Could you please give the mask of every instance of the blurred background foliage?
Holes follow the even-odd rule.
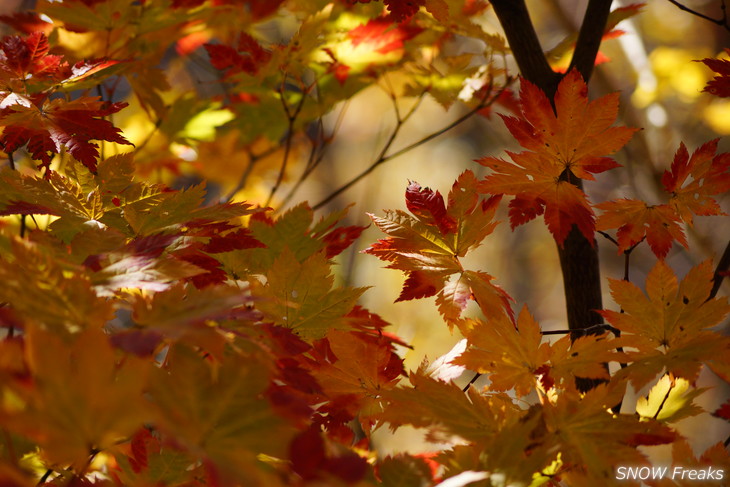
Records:
[[[425,10],[385,41],[370,31],[358,43],[351,32],[383,12],[381,3],[349,5],[318,0],[258,2],[221,2],[215,13],[186,2],[118,0],[71,2],[3,0],[0,15],[36,10],[55,23],[41,24],[56,52],[72,62],[86,57],[136,61],[118,64],[120,73],[89,93],[110,101],[126,101],[130,105],[112,118],[134,145],[138,177],[180,188],[207,180],[208,201],[235,199],[272,207],[278,215],[305,199],[323,214],[351,205],[348,224],[368,224],[366,212],[381,214],[383,209],[405,209],[403,195],[409,179],[447,194],[454,179],[467,168],[482,177],[486,170],[472,161],[517,147],[496,113],[507,113],[515,106],[506,96],[442,134],[374,167],[372,172],[335,197],[334,192],[377,163],[386,144],[389,155],[433,135],[475,109],[484,94],[493,98],[519,73],[503,43],[498,20],[484,2],[447,0],[453,16],[448,22]],[[692,150],[708,140],[730,134],[730,102],[701,91],[713,73],[697,60],[717,56],[730,44],[729,30],[681,10],[667,0],[649,0],[639,13],[617,25],[623,34],[606,40],[590,88],[592,98],[614,91],[621,91],[621,124],[643,128],[616,158],[625,168],[602,174],[585,188],[593,202],[632,195],[657,204],[659,177],[670,164],[680,140]],[[464,264],[490,273],[516,299],[515,310],[526,303],[544,329],[566,329],[562,283],[555,244],[543,224],[535,222],[511,231],[503,207],[500,227]],[[373,286],[361,301],[394,325],[394,331],[414,346],[404,352],[408,369],[416,368],[425,356],[432,360],[447,352],[462,337],[447,330],[433,305],[425,300],[395,303],[404,277],[359,252],[382,235],[372,226],[351,249],[339,256],[339,280],[353,286]],[[544,50],[551,51],[577,32],[587,0],[533,0],[527,2]],[[674,246],[666,261],[681,275],[692,265],[721,253],[727,239],[727,219],[699,218],[688,234],[692,254]],[[254,64],[217,69],[205,44],[236,46],[241,31],[249,33],[265,54],[257,61],[255,47],[247,51]],[[621,278],[624,261],[611,243],[599,236],[604,277]],[[381,431],[379,451],[419,447],[418,435],[403,428],[396,440]],[[632,280],[640,284],[656,260],[645,245],[632,254]],[[715,19],[723,15],[720,0],[685,0],[684,5]],[[693,446],[701,450],[728,435],[720,426]],[[104,158],[130,148],[103,142]],[[555,49],[554,66],[565,62],[565,50]],[[4,34],[18,33],[19,21],[3,26]],[[84,3],[86,11],[66,9],[69,4]],[[604,307],[613,304],[604,284]],[[63,169],[64,156],[56,158],[54,169]],[[25,160],[25,170],[33,171],[34,162]],[[721,152],[729,149],[727,141],[721,141]],[[712,405],[714,395],[700,398]],[[729,211],[728,198],[720,203]]]

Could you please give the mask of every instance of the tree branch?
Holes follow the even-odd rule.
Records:
[[[577,68],[586,82],[590,79],[608,18],[610,11],[612,0],[590,0],[586,10],[579,34],[572,60],[567,72],[570,72],[573,68]]]
[[[560,74],[553,71],[545,57],[525,4],[524,0],[493,0],[491,3],[503,29],[522,76],[526,79],[542,88],[551,100],[561,78]]]
[[[675,0],[667,0],[681,10],[708,21],[716,24],[724,28],[728,31],[730,31],[730,24],[728,24],[727,11],[725,0],[721,0],[721,4],[722,16],[720,19],[715,19],[690,8],[682,4]]]
[[[562,246],[558,248],[563,278],[569,329],[580,330],[602,322],[601,316],[594,311],[602,309],[601,282],[597,248],[595,240],[590,241],[574,226]],[[542,89],[552,101],[562,75],[552,71],[544,55],[527,10],[524,0],[493,0],[492,4],[506,34],[513,53],[523,77]],[[588,83],[610,8],[611,0],[590,0],[579,35],[572,64],[580,70]],[[563,177],[582,190],[582,181],[566,171]]]
[[[485,90],[485,96],[480,103],[463,115],[444,127],[426,136],[407,146],[387,155],[386,154],[396,137],[401,125],[416,111],[412,108],[401,120],[398,121],[394,130],[377,158],[363,171],[346,183],[331,193],[325,198],[311,207],[316,210],[322,207],[328,203],[371,173],[380,165],[426,143],[435,138],[454,128],[474,115],[480,110],[493,104],[512,82],[513,78],[507,78],[503,87],[490,97],[491,91],[491,85]]]

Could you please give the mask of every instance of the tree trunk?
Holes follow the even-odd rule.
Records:
[[[566,300],[568,327],[572,330],[580,330],[602,322],[602,317],[594,311],[602,309],[601,282],[596,242],[587,240],[574,225],[562,248],[558,247]],[[542,89],[552,101],[562,75],[551,69],[545,57],[527,10],[524,0],[492,0],[493,7],[505,32],[508,41],[523,77]],[[611,0],[590,0],[583,20],[574,54],[569,70],[577,68],[587,83],[590,78],[595,60],[610,10]],[[582,190],[582,181],[568,173],[565,178]]]

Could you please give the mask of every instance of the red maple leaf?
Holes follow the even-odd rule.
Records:
[[[0,43],[0,49],[3,54],[0,58],[0,68],[3,73],[3,77],[10,76],[19,80],[26,80],[30,78],[45,78],[54,77],[63,66],[61,62],[61,56],[48,54],[49,48],[48,37],[42,32],[34,32],[27,37],[15,36],[5,36]]]
[[[371,19],[367,24],[362,24],[355,28],[349,31],[347,35],[355,47],[363,43],[377,53],[384,54],[403,48],[404,42],[418,35],[423,30],[419,27],[408,25],[399,25],[386,18]]]
[[[220,5],[239,5],[245,8],[249,13],[253,21],[257,21],[269,16],[276,12],[284,0],[214,0],[213,4],[217,6]]]
[[[711,81],[710,80],[702,91],[707,92],[719,97],[730,97],[730,60],[726,59],[712,58],[706,58],[698,61],[703,63],[717,74]],[[730,49],[726,48],[725,52],[730,55]]]
[[[27,144],[27,148],[32,158],[41,161],[41,167],[49,168],[53,154],[60,153],[62,148],[92,171],[96,172],[96,159],[99,154],[97,145],[90,140],[104,140],[121,144],[132,145],[111,122],[102,118],[117,112],[127,106],[127,102],[109,103],[100,101],[95,97],[82,97],[72,101],[66,101],[62,99],[45,100],[41,107],[33,105],[14,104],[4,110],[0,120],[5,127],[0,140],[6,152],[12,152]]]
[[[447,234],[456,232],[457,228],[457,223],[447,212],[443,198],[439,191],[433,191],[428,188],[422,188],[417,182],[410,182],[406,190],[406,203],[408,210],[423,222],[427,224],[437,226],[442,234]]]
[[[512,317],[509,294],[490,282],[493,278],[488,273],[465,270],[458,259],[475,248],[493,231],[497,224],[493,219],[500,196],[480,201],[476,191],[479,182],[471,171],[465,171],[454,184],[448,196],[448,207],[440,193],[411,182],[406,191],[406,204],[415,218],[401,211],[387,212],[383,218],[370,214],[373,223],[390,236],[376,242],[363,252],[390,263],[388,267],[406,272],[407,278],[396,302],[435,296],[439,311],[450,325],[456,322],[471,300],[476,301],[486,316],[504,313]]]
[[[391,18],[396,22],[403,22],[412,16],[425,4],[424,0],[383,0],[383,2],[387,7]]]
[[[568,181],[571,177],[593,180],[593,175],[618,166],[612,158],[606,157],[625,145],[637,129],[612,126],[618,111],[618,93],[610,94],[589,103],[587,97],[587,87],[578,70],[573,70],[559,84],[554,100],[555,110],[546,95],[537,87],[525,79],[521,81],[521,117],[501,116],[510,132],[527,151],[516,153],[507,152],[513,162],[493,157],[481,158],[479,162],[495,172],[480,183],[480,192],[515,195],[515,199],[510,204],[510,222],[513,228],[542,214],[556,241],[561,245],[574,224],[589,240],[593,242],[594,220],[593,212],[584,193]]]
[[[42,19],[38,13],[32,12],[16,12],[6,15],[0,15],[0,21],[12,27],[16,30],[25,34],[30,34],[37,32],[49,33],[53,28],[53,24]]]
[[[224,71],[224,77],[227,78],[241,72],[253,75],[257,73],[260,67],[271,59],[271,53],[263,48],[249,33],[241,32],[237,47],[213,44],[203,44],[210,57],[212,65],[217,69]]]
[[[719,408],[714,412],[712,414],[718,418],[722,418],[728,421],[730,421],[730,400],[728,400]]]

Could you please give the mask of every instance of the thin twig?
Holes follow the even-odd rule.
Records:
[[[287,104],[284,95],[284,87],[286,80],[286,76],[282,82],[282,87],[280,90],[280,97],[282,105],[288,120],[288,128],[286,138],[282,163],[275,183],[271,190],[265,206],[269,206],[275,194],[279,188],[283,180],[286,170],[291,149],[292,142],[294,135],[294,125],[296,120],[302,109],[307,96],[307,90],[303,90],[301,94],[301,98],[293,112]]]
[[[568,329],[562,330],[555,330],[541,331],[541,335],[550,335],[567,334],[571,333],[575,336],[578,337],[589,335],[598,332],[605,332],[610,331],[616,335],[620,335],[620,330],[608,324],[603,323],[601,324],[591,325],[590,327],[572,330]]]
[[[13,155],[13,153],[12,151],[7,153],[10,167],[12,170],[16,170],[16,167]]]
[[[728,24],[726,5],[725,0],[721,0],[721,4],[722,16],[719,20],[708,16],[690,8],[682,4],[675,0],[667,0],[681,10],[708,21],[720,26],[724,28],[730,32],[730,24]]]
[[[147,135],[143,141],[135,147],[136,151],[139,152],[148,144],[159,129],[163,121],[163,118],[158,118],[154,125],[153,130],[149,131]]]
[[[319,129],[318,134],[321,136],[319,141],[312,140],[313,145],[307,165],[297,181],[289,191],[282,202],[282,207],[286,205],[293,197],[305,181],[314,171],[324,159],[327,149],[338,133],[342,125],[343,119],[349,105],[349,100],[346,100],[338,114],[331,132],[330,136],[325,136],[325,132],[324,123],[320,117],[319,122]],[[320,146],[314,146],[315,142],[319,142]],[[316,152],[316,155],[313,159],[312,157]]]
[[[470,380],[468,384],[465,385],[462,390],[463,392],[467,392],[467,391],[471,385],[472,385],[480,378],[482,374],[480,373],[475,373],[474,377]]]
[[[403,148],[388,155],[385,154],[395,138],[397,131],[401,126],[397,125],[379,156],[370,166],[315,205],[312,208],[316,210],[327,204],[339,195],[360,181],[374,171],[378,166],[434,139],[459,125],[484,108],[493,104],[512,82],[513,78],[508,78],[504,86],[495,94],[490,98],[489,95],[491,88],[491,80],[489,88],[485,92],[485,96],[478,105],[451,123],[439,130],[430,134]]]
[[[663,408],[671,393],[671,392],[675,386],[676,385],[674,380],[672,380],[672,382],[660,405],[659,406],[652,419],[656,420],[657,419],[659,414]]]
[[[619,243],[609,234],[603,231],[597,231],[597,233],[598,233],[617,246],[619,246]]]
[[[42,486],[50,476],[51,475],[55,472],[51,469],[47,469],[43,476],[41,477],[36,485],[38,486]]]
[[[707,300],[713,299],[717,294],[720,288],[725,275],[730,267],[730,243],[729,241],[722,256],[716,267],[713,278],[713,286],[709,296]]]
[[[250,175],[251,174],[256,163],[260,160],[276,152],[280,148],[277,146],[273,146],[259,154],[254,154],[247,150],[249,158],[249,162],[246,167],[237,184],[227,195],[220,199],[220,203],[227,203],[231,202],[237,192],[238,192],[244,188]]]

